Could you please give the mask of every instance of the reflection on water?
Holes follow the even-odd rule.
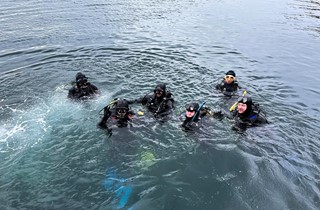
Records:
[[[5,0],[1,2],[0,22],[2,27],[0,39],[0,123],[0,209],[184,209],[317,209],[320,204],[319,173],[320,149],[318,121],[320,112],[319,71],[319,50],[317,37],[310,35],[310,30],[318,30],[319,3],[315,1],[217,1],[191,1],[187,0],[169,1],[88,1],[22,2],[18,4]],[[266,112],[270,125],[250,129],[242,135],[231,130],[231,122],[227,119],[220,121],[210,118],[198,132],[183,132],[178,116],[180,108],[192,101],[203,101],[215,110],[219,109],[228,110],[234,99],[223,98],[213,87],[229,69],[235,70],[240,84]],[[176,100],[176,116],[167,123],[160,123],[146,116],[135,119],[132,128],[114,128],[112,137],[96,127],[99,117],[98,112],[114,97],[133,99],[149,93],[158,82],[165,82]],[[67,98],[67,90],[78,71],[83,72],[103,93],[95,100],[79,103],[70,102]],[[145,111],[141,106],[134,104],[131,109]],[[306,34],[300,29],[308,29]]]

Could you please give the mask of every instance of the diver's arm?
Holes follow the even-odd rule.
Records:
[[[93,93],[97,94],[101,93],[100,92],[97,87],[97,86],[94,85],[90,83],[89,85],[91,90],[92,90]]]
[[[128,111],[127,115],[130,120],[132,120],[135,114],[131,109],[130,111]]]
[[[166,109],[168,110],[172,110],[173,108],[173,102],[170,100],[169,99],[166,103]]]
[[[237,111],[235,110],[231,111],[229,113],[225,113],[225,111],[223,114],[226,118],[233,121],[233,119],[234,121],[237,115]]]
[[[129,105],[131,104],[138,103],[142,103],[142,101],[144,97],[140,97],[142,98],[134,99],[130,99],[132,100],[128,99],[127,101]]]
[[[233,91],[235,92],[239,90],[240,89],[241,89],[238,82],[234,82],[233,87]]]
[[[222,90],[224,85],[224,81],[223,80],[221,81],[217,84],[216,85],[215,87],[217,88],[215,89]]]
[[[214,111],[216,110],[212,111],[210,107],[203,107],[200,113],[200,117],[208,116],[211,117],[222,119],[224,116],[223,112],[220,110]]]
[[[222,93],[226,96],[230,96],[230,97],[234,95],[234,94],[233,90],[232,92],[228,91],[222,91]]]
[[[264,116],[258,115],[258,116],[255,122],[257,124],[267,124],[268,122],[266,118]]]
[[[73,87],[69,90],[68,94],[68,98],[71,99],[80,99],[78,98],[82,97],[82,92],[77,91],[76,88],[77,87]]]
[[[223,112],[220,110],[218,111],[212,111],[212,117],[216,118],[221,119],[225,116]]]
[[[70,99],[74,99],[74,95],[75,91],[73,86],[70,90],[69,88],[68,97]]]
[[[242,132],[246,131],[247,127],[247,125],[242,123],[237,122],[233,125],[232,126],[232,130],[236,131],[240,133],[244,133]]]
[[[103,128],[108,128],[106,124],[108,119],[109,119],[111,115],[111,111],[110,111],[109,107],[105,107],[104,110],[104,115],[98,124],[98,127]]]
[[[156,111],[155,115],[154,113],[155,117],[163,117],[168,115],[172,113],[172,109],[162,112],[158,113]]]
[[[144,105],[145,104],[148,102],[149,98],[152,98],[152,95],[148,95],[141,97],[137,99],[127,100],[128,104],[140,103]]]
[[[238,83],[239,82],[234,82],[234,91],[236,91],[240,89],[241,89]]]

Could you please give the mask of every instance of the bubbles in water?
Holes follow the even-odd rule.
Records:
[[[90,128],[90,127],[95,128],[95,125],[99,118],[98,113],[99,109],[103,108],[104,104],[108,101],[109,96],[103,95],[95,100],[80,102],[74,102],[67,99],[67,92],[65,86],[58,86],[53,93],[48,93],[49,97],[45,99],[37,98],[35,99],[34,104],[25,104],[18,107],[20,108],[12,108],[8,107],[11,112],[11,117],[5,120],[0,127],[1,134],[0,135],[0,152],[4,152],[10,150],[14,150],[25,147],[34,145],[48,138],[55,138],[51,135],[60,135],[56,138],[62,138],[70,132],[70,129],[75,129],[80,128],[83,130]]]

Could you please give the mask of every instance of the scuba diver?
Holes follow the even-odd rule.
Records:
[[[235,126],[234,124],[233,129],[238,130],[244,130],[249,127],[257,126],[261,124],[264,124],[269,123],[268,122],[264,113],[260,109],[258,104],[254,104],[252,101],[251,97],[247,96],[243,96],[238,99],[237,103],[237,109],[232,111],[231,110],[232,117],[235,121]]]
[[[153,91],[153,94],[148,94],[143,97],[139,98],[140,99],[128,100],[129,104],[137,103],[141,103],[141,104],[146,106],[149,111],[157,118],[162,117],[169,115],[172,111],[174,107],[174,100],[170,91],[166,90],[166,85],[164,84],[158,84]]]
[[[184,117],[182,127],[187,130],[191,130],[194,128],[198,128],[201,123],[201,119],[205,117],[205,116],[210,117],[215,117],[221,119],[222,119],[223,115],[221,111],[213,111],[208,107],[206,107],[204,106],[205,102],[204,102],[200,104],[196,102],[194,102],[189,104],[188,104],[185,106],[186,110],[183,115]]]
[[[76,85],[72,87],[69,91],[68,96],[68,98],[76,100],[83,99],[87,99],[95,95],[96,94],[98,94],[98,88],[94,85],[89,82],[88,83],[88,78],[83,74],[80,72],[76,74]]]
[[[124,99],[114,99],[110,104],[103,108],[103,116],[99,123],[98,122],[98,127],[109,130],[107,126],[107,123],[109,119],[113,123],[117,123],[115,124],[119,127],[127,127],[129,122],[131,122],[135,114],[134,113],[129,107],[128,101]]]
[[[224,78],[220,83],[216,85],[216,89],[220,90],[225,96],[229,96],[230,97],[234,95],[236,91],[240,88],[237,81],[236,80],[236,75],[234,71],[231,70],[227,72]]]

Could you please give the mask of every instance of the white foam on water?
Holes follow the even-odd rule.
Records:
[[[96,118],[97,123],[99,118],[98,113],[108,102],[110,99],[110,95],[101,95],[97,98],[89,101],[77,102],[72,101],[67,98],[67,91],[64,85],[56,88],[52,93],[47,93],[52,96],[48,98],[35,98],[35,103],[31,106],[26,104],[14,109],[10,108],[12,117],[9,118],[0,124],[0,152],[5,152],[19,149],[30,146],[36,145],[47,138],[46,136],[51,135],[50,132],[53,128],[58,129],[70,129],[69,125],[78,126],[76,123],[81,124],[84,128],[92,124],[88,119],[90,118]],[[58,135],[69,132],[67,130]]]

